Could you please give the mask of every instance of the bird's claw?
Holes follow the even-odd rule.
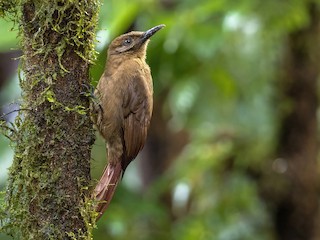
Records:
[[[95,89],[93,85],[84,83],[81,84],[81,85],[84,89],[85,91],[80,92],[80,95],[88,97],[95,99],[96,98],[94,94]]]

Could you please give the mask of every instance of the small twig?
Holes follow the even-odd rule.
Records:
[[[24,111],[31,111],[31,109],[17,109],[13,110],[0,116],[0,120],[4,120],[5,117],[15,112]]]

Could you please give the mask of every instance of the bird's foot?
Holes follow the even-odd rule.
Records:
[[[83,87],[83,91],[79,93],[81,94],[80,95],[87,97],[89,97],[93,99],[96,99],[96,96],[94,94],[95,89],[93,85],[85,83],[82,83],[81,86]]]

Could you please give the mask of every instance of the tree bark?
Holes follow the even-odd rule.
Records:
[[[281,198],[277,200],[275,211],[275,222],[278,239],[285,240],[302,240],[317,239],[315,234],[318,209],[317,156],[318,152],[317,135],[317,110],[318,106],[317,87],[317,79],[319,76],[319,55],[320,51],[319,46],[320,27],[319,10],[315,4],[309,4],[310,24],[307,26],[288,35],[287,50],[285,54],[285,67],[280,89],[287,107],[283,114],[283,118],[280,128],[280,133],[278,147],[278,154],[279,158],[287,166],[283,175],[286,187],[283,192]]]
[[[22,37],[23,61],[22,68],[24,76],[20,83],[23,93],[23,100],[22,109],[28,109],[21,112],[16,122],[17,131],[13,135],[15,152],[14,161],[9,173],[9,182],[7,190],[7,212],[5,229],[17,239],[90,239],[95,217],[88,189],[90,181],[90,163],[91,147],[94,141],[94,134],[89,115],[89,99],[86,95],[81,93],[89,90],[84,86],[89,84],[89,69],[90,63],[94,58],[94,50],[95,30],[99,5],[98,0],[54,1],[25,0],[15,9],[20,17],[20,33]]]

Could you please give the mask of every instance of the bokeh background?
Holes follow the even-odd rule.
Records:
[[[107,45],[114,37],[131,30],[145,30],[159,24],[167,25],[152,38],[149,45],[147,59],[152,71],[154,83],[154,112],[146,146],[133,163],[129,166],[108,210],[94,231],[94,239],[181,240],[271,240],[320,239],[318,215],[318,132],[317,103],[319,68],[320,1],[302,0],[279,1],[241,0],[237,1],[225,0],[105,0],[101,8],[97,39],[98,59],[91,71],[93,86],[97,83],[104,68]],[[17,69],[20,52],[18,45],[17,26],[0,18],[0,115],[4,114],[7,121],[13,121],[18,109],[20,93]],[[14,154],[6,137],[0,136],[0,188],[5,189],[7,170]],[[106,163],[104,143],[98,135],[92,154],[92,175],[95,180],[99,177]],[[1,234],[0,239],[10,239]]]

